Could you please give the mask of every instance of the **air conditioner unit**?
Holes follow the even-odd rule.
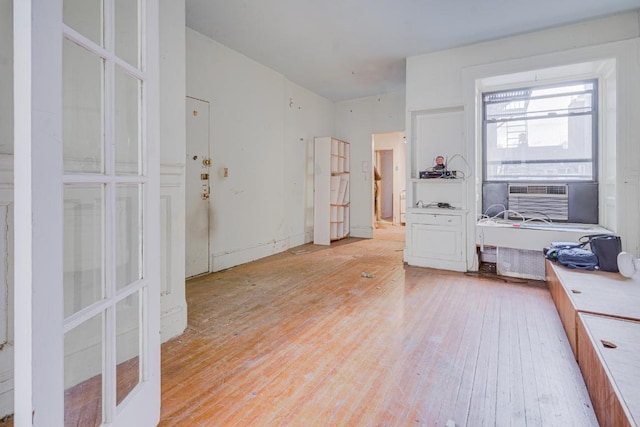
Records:
[[[541,218],[559,221],[567,221],[569,217],[569,207],[568,186],[565,184],[508,184],[508,209],[519,213],[528,218]],[[518,218],[517,214],[510,213],[509,214],[510,218]]]
[[[519,212],[526,210],[530,212],[521,212],[527,217],[541,218],[545,215],[532,213],[534,211],[552,213],[550,217],[563,218],[556,221],[567,221],[573,223],[599,224],[598,186],[597,182],[569,182],[562,184],[550,183],[484,182],[482,188],[482,213],[490,217],[502,217],[501,213],[508,207]],[[559,205],[560,214],[552,212]],[[522,220],[522,217],[513,216],[510,218]],[[526,199],[533,199],[533,207],[527,205],[532,201]]]

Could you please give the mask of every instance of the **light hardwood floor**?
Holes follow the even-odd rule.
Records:
[[[597,426],[586,389],[547,288],[538,284],[519,284],[402,265],[403,228],[386,226],[377,229],[375,240],[349,239],[324,248],[308,244],[280,254],[187,282],[189,324],[185,333],[162,346],[162,426],[445,426],[589,426]]]
[[[327,247],[308,245],[265,259],[187,282],[189,325],[184,334],[162,345],[162,426],[597,426],[586,389],[547,289],[539,284],[519,284],[427,269],[406,267],[402,264],[403,228],[382,224],[373,240],[348,239]],[[82,407],[87,414],[96,406],[90,399]],[[0,421],[0,426],[14,425],[10,419]],[[73,425],[89,425],[78,419]]]

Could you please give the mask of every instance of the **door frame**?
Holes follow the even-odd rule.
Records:
[[[400,206],[401,201],[400,196],[403,190],[406,191],[409,184],[407,176],[406,136],[404,131],[391,131],[387,132],[376,133],[372,134],[371,153],[372,164],[376,164],[377,157],[375,152],[383,150],[393,150],[393,192],[394,194],[392,202],[393,206],[393,222],[395,226],[401,224],[401,214],[402,210]],[[375,219],[373,205],[373,196],[371,200],[371,211],[372,225]],[[373,187],[371,194],[373,195]]]

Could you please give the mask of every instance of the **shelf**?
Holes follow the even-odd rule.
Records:
[[[452,208],[454,209],[433,207],[427,208],[421,208],[413,207],[407,209],[407,213],[415,214],[416,213],[434,214],[443,215],[459,215],[468,213],[468,209]]]
[[[415,183],[442,183],[463,182],[466,180],[463,178],[432,178],[422,179],[416,178],[412,178],[408,181]]]
[[[314,243],[326,245],[333,241],[341,239],[349,236],[349,224],[350,208],[349,204],[350,160],[350,145],[346,142],[328,137],[319,137],[314,139]]]

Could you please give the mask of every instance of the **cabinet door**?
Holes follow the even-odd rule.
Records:
[[[415,223],[411,225],[411,254],[415,257],[451,261],[462,261],[461,231],[454,227],[448,227],[437,225]]]

